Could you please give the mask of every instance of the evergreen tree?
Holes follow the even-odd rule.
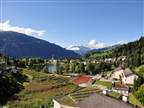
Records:
[[[49,66],[45,65],[42,71],[46,73],[48,72],[48,67]]]
[[[135,76],[134,80],[133,89],[132,90],[133,94],[137,91],[141,84],[141,78],[140,77],[136,78]]]
[[[85,67],[83,63],[80,63],[79,65],[80,73],[85,73]]]
[[[143,106],[144,104],[144,84],[142,84],[139,88],[137,92],[135,93],[135,97],[140,101]]]

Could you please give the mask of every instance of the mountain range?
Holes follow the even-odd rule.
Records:
[[[71,50],[81,55],[90,53],[95,52],[103,52],[114,49],[115,48],[119,46],[120,46],[120,44],[117,44],[107,47],[96,49],[92,49],[88,47],[86,47],[82,45],[71,45],[71,46],[66,48],[67,50]]]
[[[44,40],[43,40],[30,36],[20,33],[9,31],[0,31],[0,52],[8,56],[17,57],[15,58],[20,58],[24,56],[33,57],[34,57],[51,58],[53,54],[54,58],[69,58],[77,57],[81,56],[73,51],[67,50],[66,49],[61,47],[57,45]]]
[[[85,53],[86,52],[92,50],[88,47],[86,47],[82,45],[71,45],[71,46],[66,48],[67,50],[71,50],[81,55]]]

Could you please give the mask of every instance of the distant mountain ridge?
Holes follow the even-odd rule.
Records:
[[[103,52],[114,49],[115,48],[121,45],[119,44],[117,44],[112,46],[101,48],[97,49],[93,49],[82,54],[86,54],[94,52]]]
[[[104,52],[115,48],[121,45],[122,44],[117,44],[115,45],[114,45],[107,47],[96,49],[91,49],[88,47],[86,47],[82,45],[70,45],[72,46],[65,48],[68,50],[72,50],[77,53],[81,55],[90,53],[95,52]]]
[[[72,50],[77,53],[81,55],[82,54],[86,52],[92,50],[88,47],[86,47],[82,45],[70,45],[72,46],[65,48],[68,50]]]
[[[53,54],[55,58],[65,58],[78,57],[81,56],[73,51],[70,51],[63,48],[57,45],[44,40],[43,40],[30,36],[20,33],[9,31],[0,31],[0,52],[8,56],[12,56],[17,58],[21,58],[23,56],[35,57],[50,58],[51,58]]]

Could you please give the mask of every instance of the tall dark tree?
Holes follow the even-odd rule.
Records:
[[[80,63],[79,65],[80,71],[80,73],[85,73],[85,68],[84,63]]]
[[[72,64],[71,69],[72,67],[72,72],[75,72],[76,64],[75,60]]]
[[[136,78],[135,76],[134,80],[133,89],[132,90],[133,94],[137,91],[141,84],[141,77]]]
[[[69,63],[66,63],[65,66],[65,71],[68,72],[69,70]]]

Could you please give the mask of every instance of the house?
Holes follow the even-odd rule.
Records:
[[[123,73],[124,71],[124,75],[123,82],[126,84],[133,84],[134,78],[137,77],[135,78],[139,77],[135,74],[134,75],[134,71],[128,68],[124,69]]]
[[[135,108],[135,106],[127,102],[129,101],[128,96],[123,96],[123,101],[119,99],[114,98],[108,95],[108,91],[103,91],[103,94],[97,93],[95,93],[84,99],[84,100],[77,103],[76,108]]]
[[[128,95],[130,90],[129,88],[130,87],[122,83],[118,82],[114,82],[112,85],[112,91],[120,93],[124,95]]]
[[[122,61],[125,61],[127,57],[125,56],[123,56],[122,59]]]
[[[135,72],[129,68],[123,69],[125,68],[120,67],[116,68],[115,68],[112,76],[114,80],[115,79],[119,79],[121,75],[122,79],[122,81],[126,84],[133,84],[134,78],[137,77],[135,78],[139,77],[135,74]]]
[[[98,60],[94,59],[93,61],[92,59],[92,63],[98,63]]]
[[[106,88],[106,90],[103,90],[103,94],[95,92],[93,93],[89,96],[82,100],[83,101],[76,102],[76,106],[75,107],[69,106],[66,104],[65,105],[60,103],[56,100],[56,98],[53,99],[53,102],[54,108],[136,108],[136,106],[132,104],[129,103],[129,97],[124,95],[122,98],[122,100],[109,96],[109,92]],[[57,97],[60,98],[61,98],[67,95],[68,95],[70,94],[66,94],[61,96]],[[71,99],[74,101],[72,98]]]
[[[12,69],[11,72],[15,74],[16,73],[20,71],[17,69]]]
[[[76,60],[75,59],[71,59],[70,62],[71,63],[76,62]]]

